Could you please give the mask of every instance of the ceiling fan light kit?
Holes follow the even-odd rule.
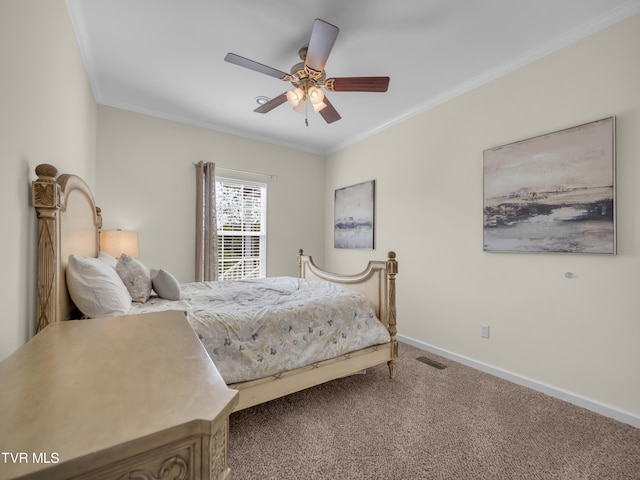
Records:
[[[287,99],[292,106],[292,107],[296,107],[299,103],[305,99],[305,94],[303,90],[298,87],[293,90],[286,92],[286,95]]]
[[[320,19],[315,19],[308,47],[301,48],[298,53],[302,62],[298,63],[292,67],[290,74],[229,52],[225,57],[225,61],[291,83],[293,89],[263,103],[257,102],[261,105],[253,111],[259,113],[267,113],[282,104],[288,101],[295,111],[306,115],[307,109],[307,102],[311,104],[315,112],[319,112],[327,123],[333,123],[341,118],[325,94],[324,90],[339,92],[387,92],[390,77],[358,77],[326,78],[324,67],[337,37],[339,28]],[[308,125],[308,118],[304,121]]]
[[[321,88],[320,88],[313,86],[309,88],[308,93],[309,99],[311,103],[315,106],[321,104],[324,98],[324,93]]]

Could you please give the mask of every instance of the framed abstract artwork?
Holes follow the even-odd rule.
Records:
[[[483,250],[490,252],[549,252],[616,254],[615,175],[615,116],[483,151]]]
[[[374,249],[374,214],[375,192],[375,179],[335,190],[334,209],[334,248],[360,249]]]

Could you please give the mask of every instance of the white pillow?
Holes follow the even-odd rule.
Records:
[[[126,254],[122,254],[118,260],[116,265],[115,270],[128,290],[131,297],[134,302],[146,303],[151,293],[152,285],[150,273],[146,266],[137,260]]]
[[[152,286],[154,291],[162,298],[170,300],[179,300],[181,294],[180,285],[176,278],[170,273],[162,269],[158,270],[152,269],[151,272]]]
[[[110,254],[106,252],[100,250],[98,258],[113,268],[115,268],[117,263],[117,259]]]
[[[131,297],[126,287],[114,269],[99,259],[70,255],[66,273],[67,286],[71,299],[81,312],[89,318],[96,318],[112,316],[126,315],[131,307]]]

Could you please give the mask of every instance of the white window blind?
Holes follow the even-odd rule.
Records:
[[[266,276],[266,184],[245,180],[216,177],[216,214],[218,233],[218,280],[234,280],[252,278],[261,278]]]

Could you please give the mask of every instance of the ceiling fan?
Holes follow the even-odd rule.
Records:
[[[339,31],[339,28],[320,19],[315,19],[308,47],[301,48],[298,53],[302,62],[295,64],[288,73],[276,69],[232,53],[228,53],[225,57],[225,61],[292,83],[293,90],[288,91],[266,102],[253,111],[260,113],[267,113],[275,108],[288,101],[297,112],[305,114],[305,122],[308,127],[308,120],[306,116],[308,102],[329,124],[341,119],[340,115],[324,93],[324,90],[339,92],[386,92],[389,84],[389,77],[356,77],[326,78],[324,68]]]

